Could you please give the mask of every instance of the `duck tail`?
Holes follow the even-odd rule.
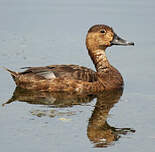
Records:
[[[2,66],[2,68],[9,72],[13,78],[15,78],[20,75],[19,74],[18,72],[15,72],[7,68]]]

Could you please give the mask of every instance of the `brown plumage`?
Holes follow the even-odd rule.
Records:
[[[26,67],[26,71],[18,73],[7,69],[6,70],[10,72],[17,86],[28,89],[33,90],[43,91],[56,92],[66,92],[89,93],[93,93],[100,92],[105,90],[109,90],[122,87],[123,81],[121,74],[112,66],[111,66],[106,57],[105,52],[106,48],[115,45],[134,45],[134,42],[128,42],[124,40],[119,37],[114,33],[113,29],[106,25],[95,25],[89,29],[86,39],[86,45],[90,56],[96,68],[96,72],[88,68],[82,66],[76,65],[51,65],[43,67]]]

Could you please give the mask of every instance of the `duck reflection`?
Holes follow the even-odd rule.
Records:
[[[48,105],[50,107],[56,107],[54,108],[63,107],[70,107],[74,105],[80,105],[82,104],[91,102],[94,98],[97,98],[97,101],[95,107],[88,124],[87,131],[87,135],[90,141],[93,142],[95,147],[106,147],[112,144],[116,141],[122,136],[120,135],[125,135],[128,133],[133,133],[136,131],[130,128],[118,128],[110,126],[107,121],[110,109],[117,103],[122,95],[123,91],[123,88],[110,91],[106,91],[102,93],[98,94],[86,95],[80,95],[65,93],[54,93],[44,92],[30,91],[23,89],[17,87],[14,92],[12,98],[7,101],[9,102],[4,103],[3,106],[18,100],[18,101],[25,102],[32,104]],[[40,115],[35,114],[39,117]]]
[[[123,89],[118,89],[114,90],[101,93],[103,94],[98,94],[97,97],[97,101],[95,107],[95,108],[90,119],[89,120],[87,131],[88,138],[93,142],[95,147],[108,147],[106,146],[113,144],[115,140],[116,141],[122,136],[120,135],[125,135],[129,132],[135,133],[134,132],[136,131],[134,129],[128,128],[118,128],[110,126],[107,122],[107,120],[109,113],[110,109],[117,103],[122,95],[123,91]]]
[[[56,92],[51,92],[53,93],[47,92],[40,92],[36,91],[28,90],[22,88],[16,87],[16,88],[11,99],[9,99],[5,104],[4,102],[3,106],[7,104],[11,103],[15,101],[26,102],[30,104],[47,105],[53,107],[70,107],[74,105],[79,105],[90,102],[91,101],[97,96],[95,95],[84,95],[71,94],[63,92],[60,93]]]

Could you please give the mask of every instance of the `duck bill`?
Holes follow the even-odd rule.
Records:
[[[134,45],[134,42],[129,42],[121,38],[116,34],[114,34],[114,38],[111,42],[111,45],[120,45],[127,46]]]

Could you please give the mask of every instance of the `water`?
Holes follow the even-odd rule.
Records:
[[[155,105],[155,96],[154,92],[155,88],[155,78],[154,65],[155,53],[154,49],[155,45],[154,34],[155,20],[154,16],[155,12],[155,2],[152,0],[144,1],[125,1],[121,0],[115,1],[102,1],[98,0],[94,1],[73,1],[69,0],[65,1],[37,0],[29,1],[31,0],[16,0],[12,1],[4,0],[0,0],[0,17],[1,21],[0,28],[0,66],[5,66],[14,70],[19,70],[20,67],[31,66],[37,66],[53,64],[78,64],[95,69],[89,58],[85,46],[85,36],[89,27],[95,24],[102,23],[112,26],[117,34],[130,41],[134,41],[136,45],[133,47],[121,47],[113,46],[107,50],[107,54],[110,61],[121,73],[125,82],[124,90],[119,90],[117,92],[94,96],[76,97],[64,95],[57,95],[41,94],[39,97],[37,93],[30,94],[24,91],[20,93],[17,89],[13,96],[15,101],[11,100],[8,104],[2,105],[12,97],[15,88],[15,84],[9,74],[2,69],[0,71],[0,122],[1,126],[0,133],[0,143],[1,151],[9,152],[10,151],[52,151],[56,152],[83,151],[108,151],[113,152],[118,151],[123,152],[138,151],[143,152],[147,151],[154,152],[155,132],[155,117],[154,113]]]

